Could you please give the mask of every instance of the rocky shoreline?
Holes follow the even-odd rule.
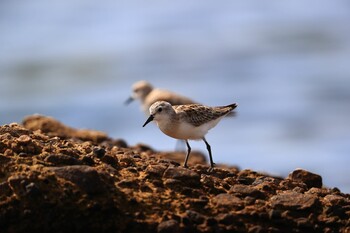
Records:
[[[184,154],[179,152],[157,152],[145,145],[128,146],[125,141],[112,139],[102,132],[90,130],[77,130],[64,125],[53,118],[36,115],[32,115],[23,120],[22,124],[12,124],[0,126],[0,232],[145,232],[174,233],[183,232],[350,232],[350,195],[342,193],[339,189],[322,187],[322,176],[301,169],[293,171],[287,178],[276,177],[234,167],[218,166],[212,173],[207,172],[206,158],[199,152],[192,154],[189,162],[190,168],[186,169],[179,165],[183,162]]]

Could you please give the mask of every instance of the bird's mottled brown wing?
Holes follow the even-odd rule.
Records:
[[[208,122],[216,119],[227,114],[233,109],[231,106],[217,107],[209,107],[198,104],[191,104],[187,105],[179,105],[173,106],[173,107],[177,113],[178,117],[195,126],[199,126]]]

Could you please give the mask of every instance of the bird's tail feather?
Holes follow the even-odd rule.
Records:
[[[234,111],[232,111],[233,110],[238,106],[236,103],[232,104],[231,104],[223,107],[230,108],[231,108],[231,109],[231,113],[230,111],[226,116],[229,117],[234,117],[238,114]]]
[[[224,107],[228,107],[232,108],[232,110],[236,108],[238,105],[236,103],[232,103],[234,104],[231,104]]]

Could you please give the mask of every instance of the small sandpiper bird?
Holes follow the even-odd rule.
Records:
[[[207,133],[211,128],[215,127],[222,118],[231,113],[231,111],[237,107],[237,104],[233,104],[225,106],[214,107],[210,107],[198,104],[178,105],[173,106],[169,103],[165,101],[157,101],[151,105],[149,109],[150,115],[142,127],[144,127],[150,122],[154,120],[163,133],[173,138],[178,139],[185,140],[188,149],[184,164],[184,167],[187,167],[187,163],[191,150],[188,140],[203,140],[205,143],[209,154],[210,162],[210,167],[208,171],[212,171],[215,165],[212,158],[211,148],[205,137]]]
[[[166,101],[173,105],[193,104],[196,103],[196,102],[188,98],[170,91],[161,89],[155,88],[148,82],[143,80],[137,82],[132,85],[132,95],[125,101],[125,105],[130,103],[134,100],[139,100],[141,103],[141,108],[145,113],[148,117],[149,115],[149,109],[151,105],[157,101]]]

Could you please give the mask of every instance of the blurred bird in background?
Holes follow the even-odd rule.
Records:
[[[164,101],[168,102],[172,105],[196,104],[196,102],[186,97],[170,91],[157,88],[155,88],[148,82],[143,80],[137,82],[132,85],[132,94],[125,102],[126,105],[130,104],[134,100],[139,100],[141,104],[141,108],[144,113],[149,117],[149,109],[152,104],[158,101]]]

